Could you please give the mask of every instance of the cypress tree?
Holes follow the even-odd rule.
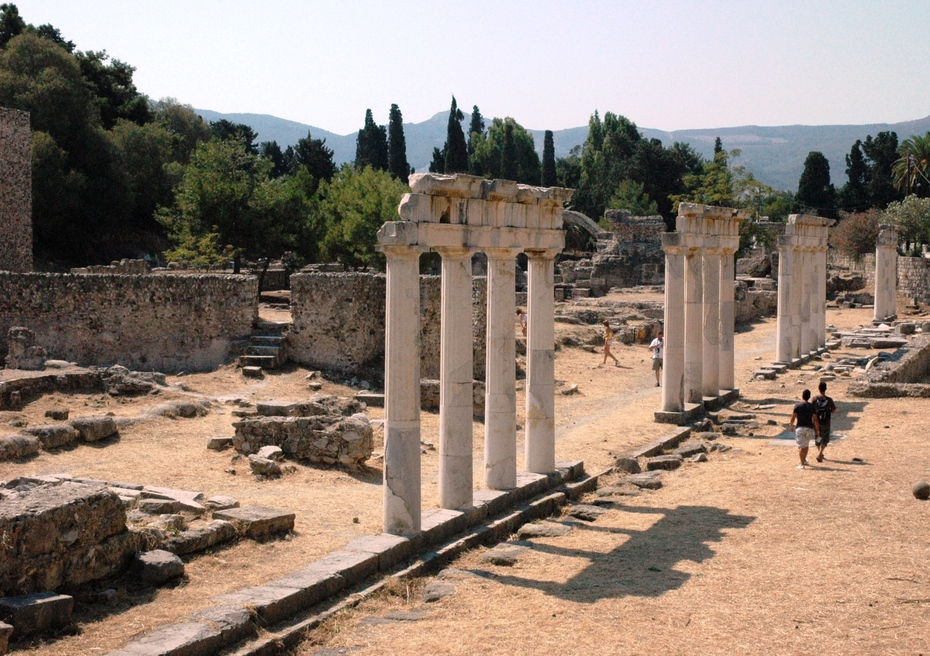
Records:
[[[547,129],[544,134],[544,142],[542,163],[541,186],[546,187],[556,186],[557,182],[556,168],[554,150],[554,143],[553,132]]]
[[[803,171],[798,183],[797,202],[804,208],[817,211],[820,216],[833,218],[835,214],[835,191],[830,179],[829,162],[821,152],[813,151],[806,158]]]
[[[468,153],[467,146],[461,123],[464,118],[463,113],[459,110],[454,96],[453,95],[450,111],[447,130],[447,140],[444,148],[445,154],[444,168],[446,173],[467,173],[469,169],[468,164]]]
[[[406,145],[402,122],[402,115],[397,104],[392,104],[389,117],[389,154],[389,172],[407,185],[409,177],[410,169],[406,154]]]
[[[368,165],[377,170],[389,170],[387,135],[385,126],[379,126],[374,122],[371,110],[367,109],[364,127],[358,132],[355,165],[357,169]]]
[[[508,180],[517,180],[517,173],[516,150],[513,133],[513,124],[509,121],[504,124],[504,134],[501,152],[501,178]]]
[[[444,151],[434,146],[431,162],[429,166],[429,172],[434,173],[445,173],[445,156]]]

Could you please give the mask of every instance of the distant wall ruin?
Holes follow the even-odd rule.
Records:
[[[248,337],[257,316],[257,281],[254,277],[217,274],[185,275],[35,274],[0,272],[0,334],[5,335],[11,326],[25,326],[35,331],[37,344],[45,348],[51,358],[73,361],[79,364],[105,366],[120,364],[133,369],[167,372],[209,370],[227,361],[233,341]],[[5,355],[6,343],[0,349]]]
[[[30,137],[30,120],[29,113],[0,107],[0,270],[19,271],[31,271],[33,266],[32,249],[32,207]]]
[[[287,336],[288,357],[299,364],[355,374],[367,365],[382,368],[385,342],[385,307],[386,279],[382,274],[360,273],[301,273],[290,276],[292,327]],[[440,361],[440,278],[436,276],[420,276],[421,305],[421,378],[438,378]],[[486,278],[476,276],[473,280],[473,315],[474,371],[475,379],[484,379],[486,318]]]

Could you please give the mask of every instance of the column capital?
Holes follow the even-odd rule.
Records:
[[[387,244],[379,244],[377,250],[383,252],[388,259],[395,259],[399,260],[410,259],[418,259],[421,254],[428,249],[421,246],[413,245]]]
[[[493,248],[487,248],[481,249],[481,252],[485,253],[489,259],[502,260],[516,258],[516,256],[523,252],[523,248],[500,248],[497,247]]]
[[[470,257],[475,251],[475,249],[464,246],[435,246],[431,248],[431,250],[440,254],[444,258],[448,257],[455,258],[461,258]]]
[[[560,251],[553,249],[523,249],[529,259],[554,259]]]

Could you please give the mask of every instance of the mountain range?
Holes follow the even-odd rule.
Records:
[[[845,158],[855,141],[883,131],[892,131],[897,134],[899,142],[911,136],[930,132],[930,116],[921,119],[890,124],[806,126],[748,126],[670,131],[639,127],[643,137],[659,139],[666,147],[677,141],[687,143],[706,158],[711,158],[716,137],[720,137],[725,150],[739,149],[742,153],[735,163],[743,166],[759,180],[776,189],[795,191],[808,152],[821,151],[829,159],[832,182],[838,188],[847,182]],[[313,138],[322,138],[334,152],[336,165],[354,161],[357,133],[339,135],[320,128],[263,114],[225,113],[197,109],[197,113],[210,122],[223,119],[248,125],[258,134],[258,141],[276,141],[283,149],[310,133]],[[444,145],[448,120],[448,111],[443,111],[420,123],[403,123],[408,161],[419,172],[427,172],[434,147],[440,148]],[[556,158],[565,157],[573,147],[584,143],[589,129],[585,126],[553,131]],[[528,129],[534,138],[537,149],[541,156],[544,130]],[[463,127],[467,128],[471,116],[466,112]]]

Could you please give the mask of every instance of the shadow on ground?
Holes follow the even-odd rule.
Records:
[[[656,597],[682,586],[692,575],[674,568],[681,561],[703,562],[715,555],[708,543],[720,542],[725,536],[724,530],[746,528],[756,517],[733,515],[723,509],[706,506],[680,506],[674,509],[626,507],[622,511],[633,513],[660,514],[660,519],[647,529],[639,531],[575,523],[575,529],[614,533],[629,537],[609,553],[603,553],[564,548],[551,544],[528,543],[533,550],[562,557],[589,560],[588,566],[564,583],[537,580],[507,575],[493,577],[504,584],[536,589],[553,596],[580,603],[592,603],[601,599],[627,596]]]

